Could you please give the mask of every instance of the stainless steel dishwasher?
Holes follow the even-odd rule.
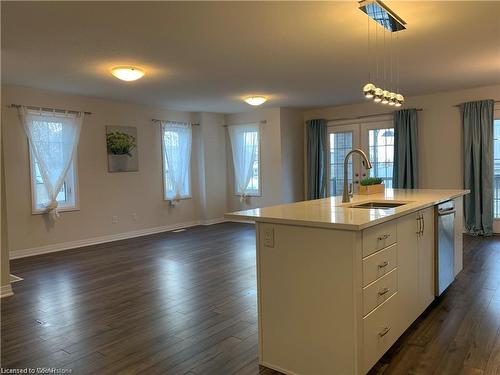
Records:
[[[454,233],[455,209],[453,201],[448,201],[438,205],[436,211],[436,258],[436,294],[437,296],[441,295],[454,280],[454,250],[455,246],[454,242],[455,238]]]

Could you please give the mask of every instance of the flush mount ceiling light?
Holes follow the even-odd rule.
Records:
[[[374,102],[398,107],[402,105],[404,101],[404,97],[398,93],[399,87],[399,55],[398,51],[393,52],[395,43],[398,47],[399,34],[398,32],[406,29],[404,20],[388,7],[380,0],[361,0],[359,3],[359,9],[366,13],[368,24],[368,48],[367,55],[369,58],[369,64],[368,83],[364,85],[362,90],[365,98],[372,99]],[[380,87],[371,81],[381,83]],[[395,33],[396,38],[392,37]],[[373,32],[370,31],[372,26]]]
[[[262,96],[251,96],[244,99],[244,101],[248,104],[254,106],[258,106],[266,102],[267,100],[267,98]]]
[[[117,78],[124,81],[134,81],[143,77],[145,73],[142,69],[132,66],[119,66],[111,69],[111,73]]]

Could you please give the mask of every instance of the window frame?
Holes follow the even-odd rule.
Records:
[[[257,153],[258,159],[257,157],[258,165],[258,183],[259,189],[255,190],[255,189],[247,191],[246,196],[251,197],[262,197],[262,175],[261,152],[261,127],[259,124],[257,135],[258,145],[257,149],[258,149]],[[233,196],[241,197],[243,194],[242,192],[238,192],[237,189],[236,174],[234,170],[234,161],[232,170],[233,172]],[[231,152],[231,158],[233,158],[232,151]],[[237,124],[232,126],[238,126]]]
[[[68,169],[68,174],[66,175],[65,182],[68,186],[70,182],[72,186],[71,193],[74,198],[74,203],[70,204],[66,203],[59,203],[57,208],[58,212],[65,212],[78,211],[80,210],[79,193],[78,161],[78,147],[71,161],[70,169],[72,170],[71,176],[68,176],[70,171]],[[39,215],[47,213],[47,209],[39,206],[36,201],[36,184],[35,157],[28,140],[29,162],[30,175],[31,197],[31,203],[32,215]]]
[[[171,198],[167,196],[166,182],[167,168],[164,151],[164,126],[162,123],[159,127],[160,131],[160,135],[162,167],[162,184],[163,200],[169,202],[174,201],[175,198]],[[187,200],[192,199],[192,180],[191,176],[192,168],[193,141],[194,132],[191,126],[191,149],[190,162],[189,162],[187,178],[188,184],[188,195],[181,195],[180,200]],[[177,121],[175,122],[181,123],[181,121]]]

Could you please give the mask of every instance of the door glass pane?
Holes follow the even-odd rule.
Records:
[[[387,188],[392,188],[393,167],[394,157],[394,128],[386,128],[384,129],[375,129],[369,130],[369,157],[372,164],[373,168],[368,171],[370,177],[379,177],[383,179]]]
[[[493,202],[494,218],[500,218],[500,119],[494,120],[494,183]]]
[[[344,159],[347,153],[352,150],[353,136],[353,132],[338,132],[336,133],[330,133],[330,137],[329,141],[330,145],[330,171],[329,190],[330,196],[335,196],[342,195],[343,187],[343,167]],[[352,183],[352,157],[349,161],[348,171],[349,183]]]

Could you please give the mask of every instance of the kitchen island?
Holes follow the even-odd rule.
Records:
[[[436,205],[453,200],[455,218],[450,241],[454,244],[451,267],[455,276],[462,270],[462,197],[469,192],[465,190],[409,190],[387,189],[383,194],[356,196],[348,203],[342,203],[340,197],[293,203],[226,214],[231,220],[251,220],[256,222],[258,310],[259,322],[259,357],[261,365],[289,374],[305,375],[338,374],[365,374],[428,306],[434,300],[436,293],[436,240]]]

